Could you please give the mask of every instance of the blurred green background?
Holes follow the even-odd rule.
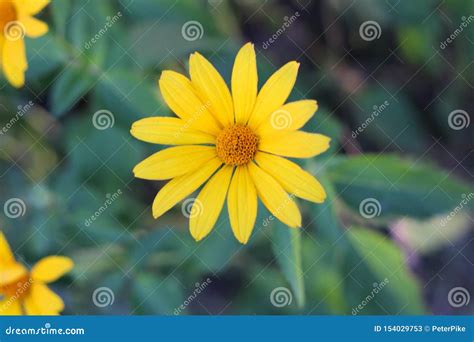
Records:
[[[29,64],[26,86],[18,92],[1,79],[0,102],[0,125],[5,128],[0,135],[0,204],[5,207],[0,216],[0,224],[17,256],[28,266],[47,254],[69,255],[77,263],[72,273],[52,287],[66,300],[66,314],[472,314],[474,309],[470,296],[474,292],[473,203],[473,133],[469,115],[473,112],[474,2],[458,0],[432,1],[329,1],[286,0],[276,1],[173,1],[163,0],[77,1],[55,0],[39,15],[51,28],[46,36],[26,42]],[[248,40],[256,45],[260,83],[284,63],[294,59],[302,63],[292,99],[311,98],[319,101],[320,109],[304,130],[323,133],[333,138],[330,152],[300,163],[324,182],[329,198],[322,206],[298,201],[304,216],[304,229],[294,231],[271,219],[261,204],[255,230],[249,244],[241,247],[232,236],[225,208],[212,235],[197,244],[191,237],[180,205],[158,220],[151,218],[151,202],[163,183],[134,179],[131,171],[134,165],[161,147],[137,141],[128,134],[131,123],[143,117],[172,115],[161,99],[156,83],[162,70],[169,69],[187,73],[189,54],[197,50],[212,61],[228,82],[236,51]],[[7,215],[6,203],[13,198],[23,205],[20,215]]]

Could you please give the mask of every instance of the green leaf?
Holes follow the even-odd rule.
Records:
[[[342,273],[342,263],[335,264],[332,260],[337,256],[341,255],[340,251],[344,251],[346,249],[341,249],[339,243],[335,249],[335,245],[326,240],[321,240],[321,235],[317,234],[317,239],[305,239],[303,242],[303,263],[308,266],[305,269],[305,274],[307,302],[312,304],[308,306],[309,311],[304,312],[304,314],[314,314],[319,315],[332,314],[343,315],[350,311],[344,295],[345,287],[343,286],[346,275]],[[340,261],[344,260],[342,257]]]
[[[302,261],[301,234],[301,230],[290,228],[278,221],[274,224],[273,231],[274,236],[273,241],[273,251],[278,263],[280,266],[284,275],[291,287],[296,298],[296,301],[299,307],[303,307],[305,303],[305,295],[304,276],[302,266]]]
[[[337,197],[333,186],[324,175],[319,175],[318,178],[325,190],[327,195],[325,202],[321,204],[311,203],[310,206],[312,222],[309,224],[315,227],[315,239],[306,239],[303,246],[304,264],[308,265],[305,269],[305,276],[307,280],[308,288],[308,302],[317,303],[316,308],[312,304],[310,314],[346,314],[350,311],[344,293],[346,289],[344,281],[347,275],[342,272],[343,268],[346,261],[346,257],[350,244],[345,236],[345,228],[339,220],[336,212]]]
[[[349,240],[353,244],[354,251],[347,256],[347,272],[348,276],[346,286],[351,285],[347,295],[352,306],[352,314],[370,314],[381,310],[389,314],[423,314],[424,312],[419,286],[405,263],[404,257],[399,248],[387,237],[379,233],[363,228],[350,228],[347,233]]]
[[[241,245],[234,236],[230,223],[228,212],[227,204],[225,204],[213,229],[207,237],[197,243],[191,237],[189,233],[185,233],[185,238],[182,240],[186,245],[192,264],[192,268],[199,271],[200,274],[209,272],[216,273],[223,272],[233,266],[234,260],[239,260],[246,249],[251,250],[258,241],[258,237],[262,230],[266,229],[265,221],[268,217],[268,212],[260,202],[259,204],[258,211],[253,233],[247,245]],[[189,246],[196,246],[196,248],[189,248]]]
[[[139,72],[133,72],[118,70],[107,73],[99,82],[98,91],[101,99],[110,110],[117,114],[121,114],[125,117],[138,118],[155,115],[160,107],[160,103],[158,99],[158,89],[153,79],[144,75]]]
[[[339,239],[344,230],[344,229],[337,216],[336,204],[337,200],[336,191],[326,175],[321,175],[317,177],[326,191],[327,197],[324,203],[310,203],[311,213],[313,220],[312,224],[316,227],[317,231],[316,233],[318,241],[324,241],[331,245],[338,243],[339,248],[327,256],[331,255],[337,259],[340,253],[339,252],[344,246],[344,240]]]
[[[57,68],[61,65],[64,65],[68,60],[68,54],[64,45],[50,33],[48,33],[36,39],[28,39],[27,44],[27,55],[28,63],[27,78],[30,80],[37,79]]]
[[[95,80],[86,66],[81,65],[79,66],[71,66],[67,68],[60,75],[52,87],[51,94],[51,111],[57,118],[63,115],[70,109],[93,87]]]
[[[422,65],[428,69],[434,74],[441,73],[440,63],[443,60],[438,56],[433,55],[432,47],[439,45],[440,27],[438,20],[432,20],[421,26],[419,24],[409,25],[402,25],[398,30],[397,35],[397,39],[400,45],[400,49],[403,54],[403,58],[409,61],[410,63]]]
[[[192,247],[192,259],[194,263],[194,268],[199,269],[203,272],[211,272],[216,273],[222,271],[230,266],[233,260],[241,249],[241,246],[234,237],[230,225],[228,214],[227,206],[225,205],[211,233],[204,239],[199,242],[196,248]],[[196,242],[188,236],[190,246]]]
[[[118,11],[112,6],[110,1],[100,1],[98,2],[89,2],[84,4],[79,2],[73,2],[74,9],[71,11],[75,14],[71,16],[67,26],[68,30],[67,35],[67,39],[77,51],[85,54],[87,58],[91,60],[96,64],[101,65],[105,61],[105,57],[109,44],[110,33],[118,23],[122,15],[118,15]]]
[[[52,17],[56,32],[60,35],[64,37],[66,30],[66,25],[70,12],[72,3],[69,1],[56,0],[51,2],[51,7]]]
[[[311,314],[385,314],[389,313],[396,314],[402,311],[406,314],[417,314],[423,311],[421,303],[416,297],[419,293],[414,279],[408,271],[402,254],[396,245],[386,237],[381,234],[365,229],[354,229],[346,228],[337,216],[334,206],[338,202],[331,184],[322,176],[321,181],[325,188],[328,196],[324,204],[312,204],[312,224],[317,228],[314,241],[304,241],[304,264],[309,265],[305,270],[305,276],[310,287],[308,291],[309,300],[317,305],[311,305]],[[404,287],[413,292],[406,294],[400,289]],[[383,281],[385,286],[380,286],[374,290],[374,284],[380,285]],[[375,295],[368,302],[365,297]],[[321,277],[327,278],[327,282],[320,280]],[[364,307],[357,309],[359,304]],[[389,280],[385,285],[385,278]]]
[[[320,266],[316,267],[316,275],[309,280],[308,292],[313,290],[315,299],[314,302],[323,304],[325,310],[324,314],[344,315],[348,310],[344,294],[344,287],[340,285],[343,278],[339,270],[328,267],[328,265]]]
[[[469,186],[449,176],[449,174],[433,166],[419,161],[409,161],[393,155],[377,155],[368,154],[347,158],[342,158],[327,167],[327,176],[333,183],[340,198],[350,207],[356,211],[367,202],[373,204],[377,216],[388,218],[399,216],[408,216],[420,218],[426,218],[440,213],[447,212],[459,204],[463,195],[471,192]]]

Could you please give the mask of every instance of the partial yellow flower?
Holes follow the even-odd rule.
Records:
[[[137,178],[152,180],[170,180],[159,192],[153,204],[153,216],[158,218],[205,183],[189,211],[191,235],[198,241],[207,236],[215,225],[226,200],[232,230],[238,241],[244,244],[248,242],[255,224],[258,197],[274,216],[290,227],[301,227],[301,214],[294,200],[295,196],[320,204],[327,198],[323,187],[313,176],[283,157],[309,158],[328,150],[330,139],[320,134],[299,131],[318,109],[317,101],[305,100],[286,103],[295,83],[299,64],[294,61],[288,63],[275,72],[258,92],[258,77],[254,44],[248,43],[241,48],[236,57],[232,73],[230,91],[221,76],[209,61],[197,52],[190,56],[190,79],[173,71],[164,71],[159,81],[159,87],[164,100],[177,117],[153,117],[140,120],[132,125],[131,134],[138,139],[151,143],[176,146],[157,152],[134,167],[134,173]]]
[[[0,231],[0,315],[58,315],[64,308],[64,304],[61,298],[45,285],[55,281],[72,269],[74,265],[72,260],[66,257],[58,256],[51,256],[43,258],[30,270],[16,261],[3,233]]]
[[[28,67],[26,56],[24,37],[36,38],[45,34],[48,30],[47,24],[33,17],[45,7],[49,2],[49,0],[0,0],[0,68],[11,85],[18,88],[24,85],[25,77],[24,75]]]

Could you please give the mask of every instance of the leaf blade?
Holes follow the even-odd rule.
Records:
[[[301,230],[297,228],[290,228],[279,222],[277,222],[273,228],[273,232],[274,236],[273,241],[273,251],[279,265],[284,275],[291,287],[295,295],[297,304],[301,309],[305,304],[305,292],[304,275],[302,265],[302,261]]]
[[[366,154],[342,159],[330,165],[326,171],[328,177],[334,185],[339,196],[348,206],[357,211],[362,202],[367,199],[374,199],[379,203],[380,211],[378,216],[388,218],[402,216],[422,218],[427,218],[440,213],[449,211],[462,200],[462,195],[470,192],[469,186],[451,177],[446,172],[427,164],[418,161],[410,162],[394,155],[379,156],[379,155]]]

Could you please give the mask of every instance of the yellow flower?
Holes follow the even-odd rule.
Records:
[[[320,183],[310,174],[283,157],[309,158],[328,150],[330,138],[319,134],[299,131],[317,109],[317,102],[313,100],[303,100],[285,103],[295,83],[299,64],[294,61],[287,63],[272,75],[257,93],[258,81],[255,50],[252,43],[248,43],[241,48],[236,57],[232,72],[230,92],[223,79],[211,63],[198,53],[190,55],[190,79],[173,71],[164,71],[159,81],[160,91],[166,103],[178,117],[152,117],[139,120],[132,125],[131,134],[138,139],[151,143],[167,145],[182,145],[165,149],[150,156],[134,168],[135,177],[150,180],[170,180],[160,191],[153,202],[153,217],[158,218],[206,182],[187,214],[190,218],[190,232],[198,242],[210,233],[223,207],[226,198],[231,227],[237,240],[243,244],[247,243],[254,227],[257,213],[257,195],[275,217],[290,227],[301,227],[301,214],[293,199],[294,196],[318,203],[325,201],[326,194]]]
[[[36,38],[44,34],[48,31],[48,25],[32,16],[36,14],[42,10],[49,2],[49,0],[0,0],[0,67],[9,82],[15,87],[20,87],[24,85],[24,74],[28,66],[26,57],[24,37],[25,35],[31,38]]]
[[[34,265],[30,272],[25,266],[16,261],[3,233],[0,231],[0,315],[58,315],[64,308],[64,304],[61,298],[49,289],[46,284],[55,281],[73,268],[73,264],[72,260],[66,257],[58,256],[51,256],[44,258]]]

